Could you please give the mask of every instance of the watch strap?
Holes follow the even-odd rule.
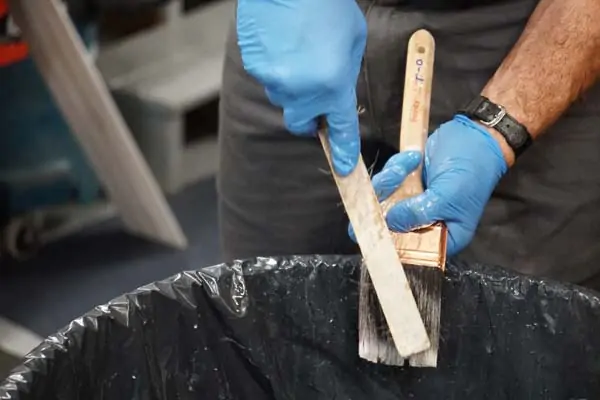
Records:
[[[530,134],[525,126],[518,122],[515,118],[508,114],[505,108],[500,105],[494,103],[484,96],[478,96],[457,112],[462,114],[482,124],[487,127],[492,128],[501,134],[512,149],[516,157],[520,156],[533,142]]]

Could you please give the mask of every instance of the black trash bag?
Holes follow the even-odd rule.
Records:
[[[108,399],[298,400],[499,399],[600,399],[600,301],[596,294],[578,287],[528,278],[496,268],[458,264],[449,265],[443,289],[443,314],[439,368],[435,369],[403,368],[371,364],[357,357],[357,286],[359,259],[352,257],[316,257],[263,258],[183,273],[145,287],[93,310],[41,344],[0,387],[0,399]]]

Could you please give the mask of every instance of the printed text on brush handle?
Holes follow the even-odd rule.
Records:
[[[423,87],[424,78],[420,74],[424,63],[422,59],[418,58],[415,62],[417,66],[417,70],[415,74],[416,90],[420,92]],[[419,96],[417,96],[413,104],[411,109],[410,120],[412,122],[416,122],[419,114],[419,110],[421,106],[421,104],[419,100]]]

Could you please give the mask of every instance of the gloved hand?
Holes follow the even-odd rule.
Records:
[[[426,190],[423,194],[400,202],[389,210],[386,219],[391,231],[404,232],[438,221],[444,221],[448,229],[447,255],[452,256],[467,246],[472,239],[485,207],[495,187],[508,168],[498,142],[480,125],[461,115],[457,116],[440,126],[428,139],[426,144],[423,179]],[[402,152],[390,158],[380,173],[376,174],[372,180],[376,192],[380,201],[384,200],[396,190],[407,176],[418,166],[420,159],[420,152]],[[350,226],[349,234],[355,240]]]
[[[356,96],[355,89],[366,42],[366,21],[361,11],[354,0],[239,0],[237,10],[237,27],[238,41],[245,70],[265,87],[267,96],[273,104],[283,108],[285,124],[290,132],[300,135],[315,135],[317,127],[317,117],[324,115],[327,119],[334,169],[343,176],[352,172],[358,160],[360,149]]]

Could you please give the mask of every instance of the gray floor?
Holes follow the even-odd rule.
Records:
[[[215,183],[211,177],[194,185],[173,197],[170,201],[188,237],[190,244],[188,251],[179,252],[136,238],[122,231],[118,222],[109,222],[88,232],[84,232],[44,248],[36,258],[11,267],[10,272],[0,277],[0,315],[16,322],[43,336],[51,334],[95,306],[150,282],[165,278],[178,272],[214,264],[220,262],[218,248]]]

